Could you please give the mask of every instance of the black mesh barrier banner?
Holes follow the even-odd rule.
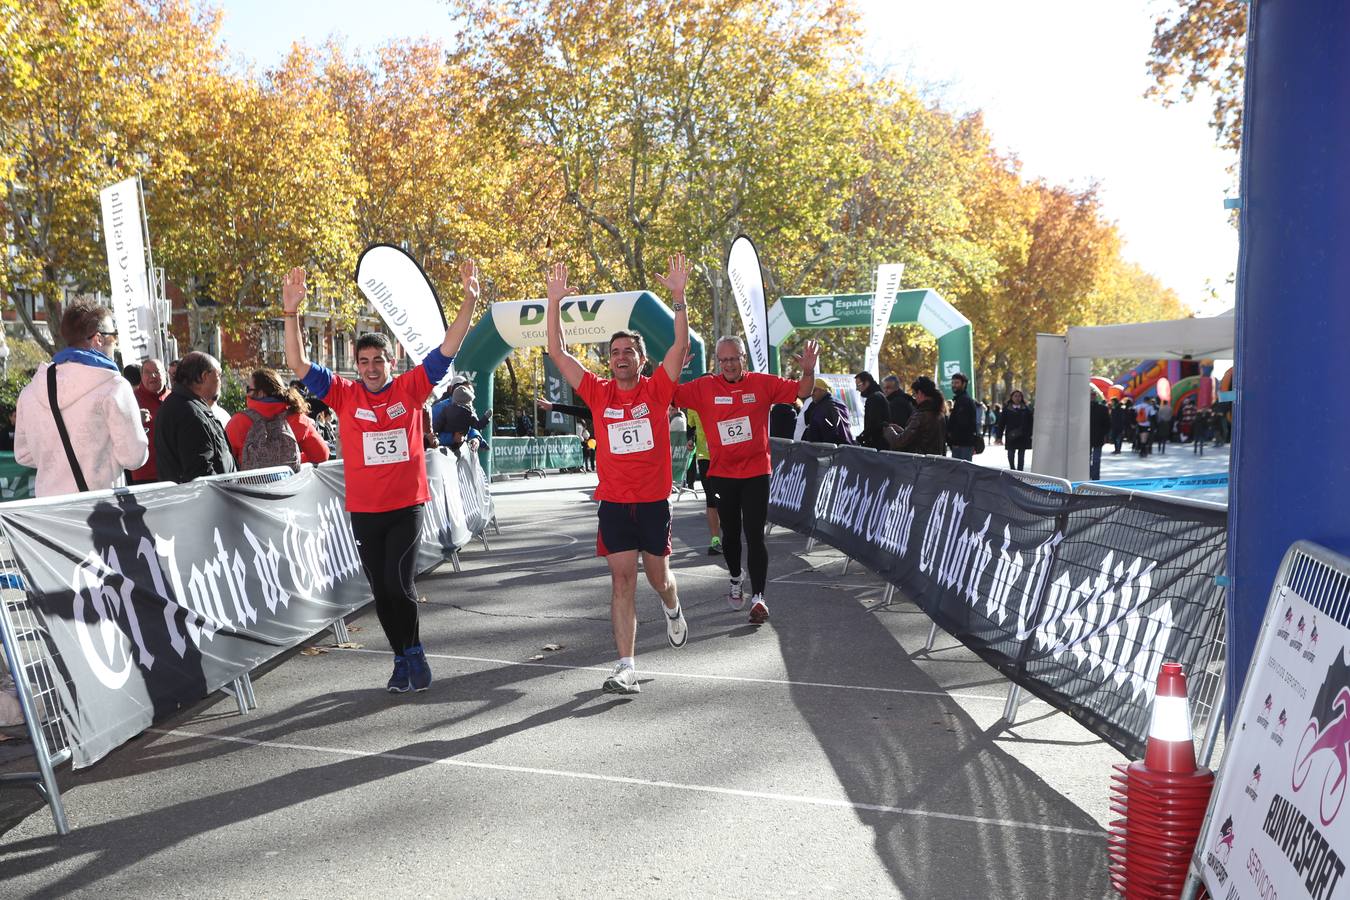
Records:
[[[1012,680],[1073,717],[1128,756],[1143,752],[1158,669],[1164,660],[1180,662],[1187,671],[1198,671],[1206,661],[1223,610],[1214,580],[1225,571],[1227,512],[1133,495],[1078,495],[1031,486],[1010,473],[953,460],[774,440],[770,520],[834,546],[894,584],[940,626]]]
[[[161,718],[212,693],[369,602],[370,596],[343,503],[345,489],[342,466],[321,466],[272,483],[205,482],[34,505],[19,504],[0,510],[0,524],[46,642],[59,699],[59,714],[70,735],[74,766],[87,766]],[[428,470],[432,491],[418,558],[424,571],[470,539],[459,489],[458,467],[454,458],[429,453]]]

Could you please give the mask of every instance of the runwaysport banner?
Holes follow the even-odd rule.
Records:
[[[416,260],[399,247],[387,244],[373,244],[364,250],[358,261],[355,279],[362,293],[380,315],[414,363],[420,363],[432,349],[440,346],[444,339],[447,324],[441,304],[434,288]],[[446,382],[452,376],[447,371]]]
[[[1223,766],[1194,857],[1212,896],[1228,898],[1329,898],[1349,896],[1346,864],[1350,849],[1350,612],[1350,561],[1308,557],[1301,545],[1294,545],[1286,578],[1276,586],[1248,673],[1223,759]],[[1316,556],[1333,556],[1319,548]]]
[[[52,658],[59,716],[71,740],[74,766],[88,766],[157,720],[204,697],[369,602],[370,596],[343,502],[346,487],[339,463],[310,468],[284,480],[261,485],[201,481],[90,498],[72,494],[68,501],[19,504],[0,508],[0,524]],[[482,529],[490,519],[490,503],[477,461],[433,453],[426,458],[432,491],[419,553],[421,569],[440,563],[470,539],[469,512]],[[475,487],[468,505],[460,494],[463,483]]]
[[[1009,678],[1069,714],[1129,756],[1142,754],[1158,669],[1164,660],[1181,662],[1188,672],[1199,673],[1220,627],[1223,601],[1213,579],[1225,571],[1226,511],[1133,496],[1068,494],[1036,488],[1008,473],[950,459],[774,440],[769,520],[832,545],[887,579],[944,629]]]
[[[145,241],[143,232],[138,178],[132,177],[103,189],[100,193],[102,223],[110,275],[112,306],[124,361],[137,364],[153,355],[154,323],[147,269]]]
[[[761,268],[757,251],[749,237],[742,235],[733,240],[728,257],[727,272],[745,335],[753,370],[759,372],[769,372],[769,340],[767,322],[767,313]]]

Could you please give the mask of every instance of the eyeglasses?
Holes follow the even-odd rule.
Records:
[[[100,330],[97,334],[105,337],[118,338],[118,332],[114,330],[115,331],[104,331]]]
[[[743,357],[739,355],[734,357],[717,357],[717,362],[720,364],[734,364],[741,361]]]

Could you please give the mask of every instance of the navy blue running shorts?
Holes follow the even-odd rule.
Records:
[[[601,500],[598,510],[597,556],[606,556],[612,553],[639,550],[658,556],[668,556],[671,552],[671,514],[669,502],[664,500],[636,503],[619,503]]]

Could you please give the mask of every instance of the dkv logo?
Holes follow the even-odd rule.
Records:
[[[604,298],[593,300],[566,300],[561,303],[560,311],[562,321],[569,324],[576,324],[595,321],[605,302]],[[520,307],[519,320],[521,327],[535,326],[544,322],[546,311],[545,303],[525,303]]]

